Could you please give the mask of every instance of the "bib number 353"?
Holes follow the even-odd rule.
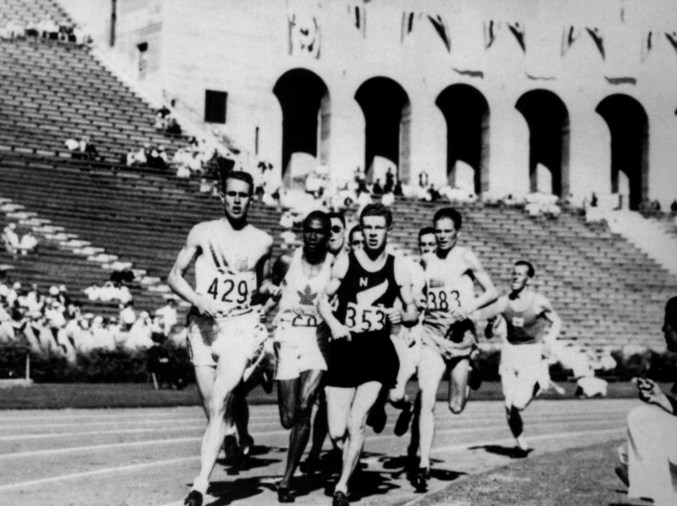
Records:
[[[346,311],[345,324],[351,331],[358,332],[363,332],[378,331],[385,328],[387,315],[384,308],[377,306],[360,306],[353,303],[349,303]]]

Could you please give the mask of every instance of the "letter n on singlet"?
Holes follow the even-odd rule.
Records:
[[[364,287],[368,286],[368,277],[360,277],[359,281],[359,285],[360,287]]]

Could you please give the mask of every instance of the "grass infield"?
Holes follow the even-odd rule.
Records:
[[[182,390],[161,389],[155,391],[150,383],[86,384],[36,384],[26,387],[16,387],[0,388],[0,409],[55,409],[78,408],[120,408],[190,406],[199,405],[199,396],[195,383]],[[478,400],[502,400],[500,382],[484,382],[478,391],[472,392],[471,399]],[[627,398],[636,396],[636,388],[628,382],[609,383],[608,398]],[[277,402],[277,395],[275,389],[271,394],[267,394],[258,386],[249,394],[248,401],[253,404],[273,404]],[[575,383],[562,383],[568,394],[562,397],[548,393],[538,398],[552,399],[572,398],[576,387]],[[443,382],[438,393],[438,400],[446,400],[448,385]],[[415,382],[409,384],[409,391],[415,392],[416,386]]]
[[[623,441],[617,440],[591,446],[550,453],[513,462],[509,465],[486,472],[467,476],[459,479],[438,492],[429,495],[416,502],[416,506],[444,505],[449,506],[484,506],[507,505],[534,506],[636,506],[651,504],[641,500],[626,498],[627,489],[614,473],[617,457],[616,449]]]

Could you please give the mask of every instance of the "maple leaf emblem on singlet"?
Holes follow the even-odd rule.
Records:
[[[298,296],[299,294],[299,303],[302,305],[314,305],[317,294],[312,291],[309,285],[307,285],[303,292],[297,291]]]

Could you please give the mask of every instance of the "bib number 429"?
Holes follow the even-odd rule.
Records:
[[[246,279],[228,278],[221,278],[215,277],[207,292],[212,296],[215,301],[232,304],[244,304],[249,300],[250,292],[249,286]]]

